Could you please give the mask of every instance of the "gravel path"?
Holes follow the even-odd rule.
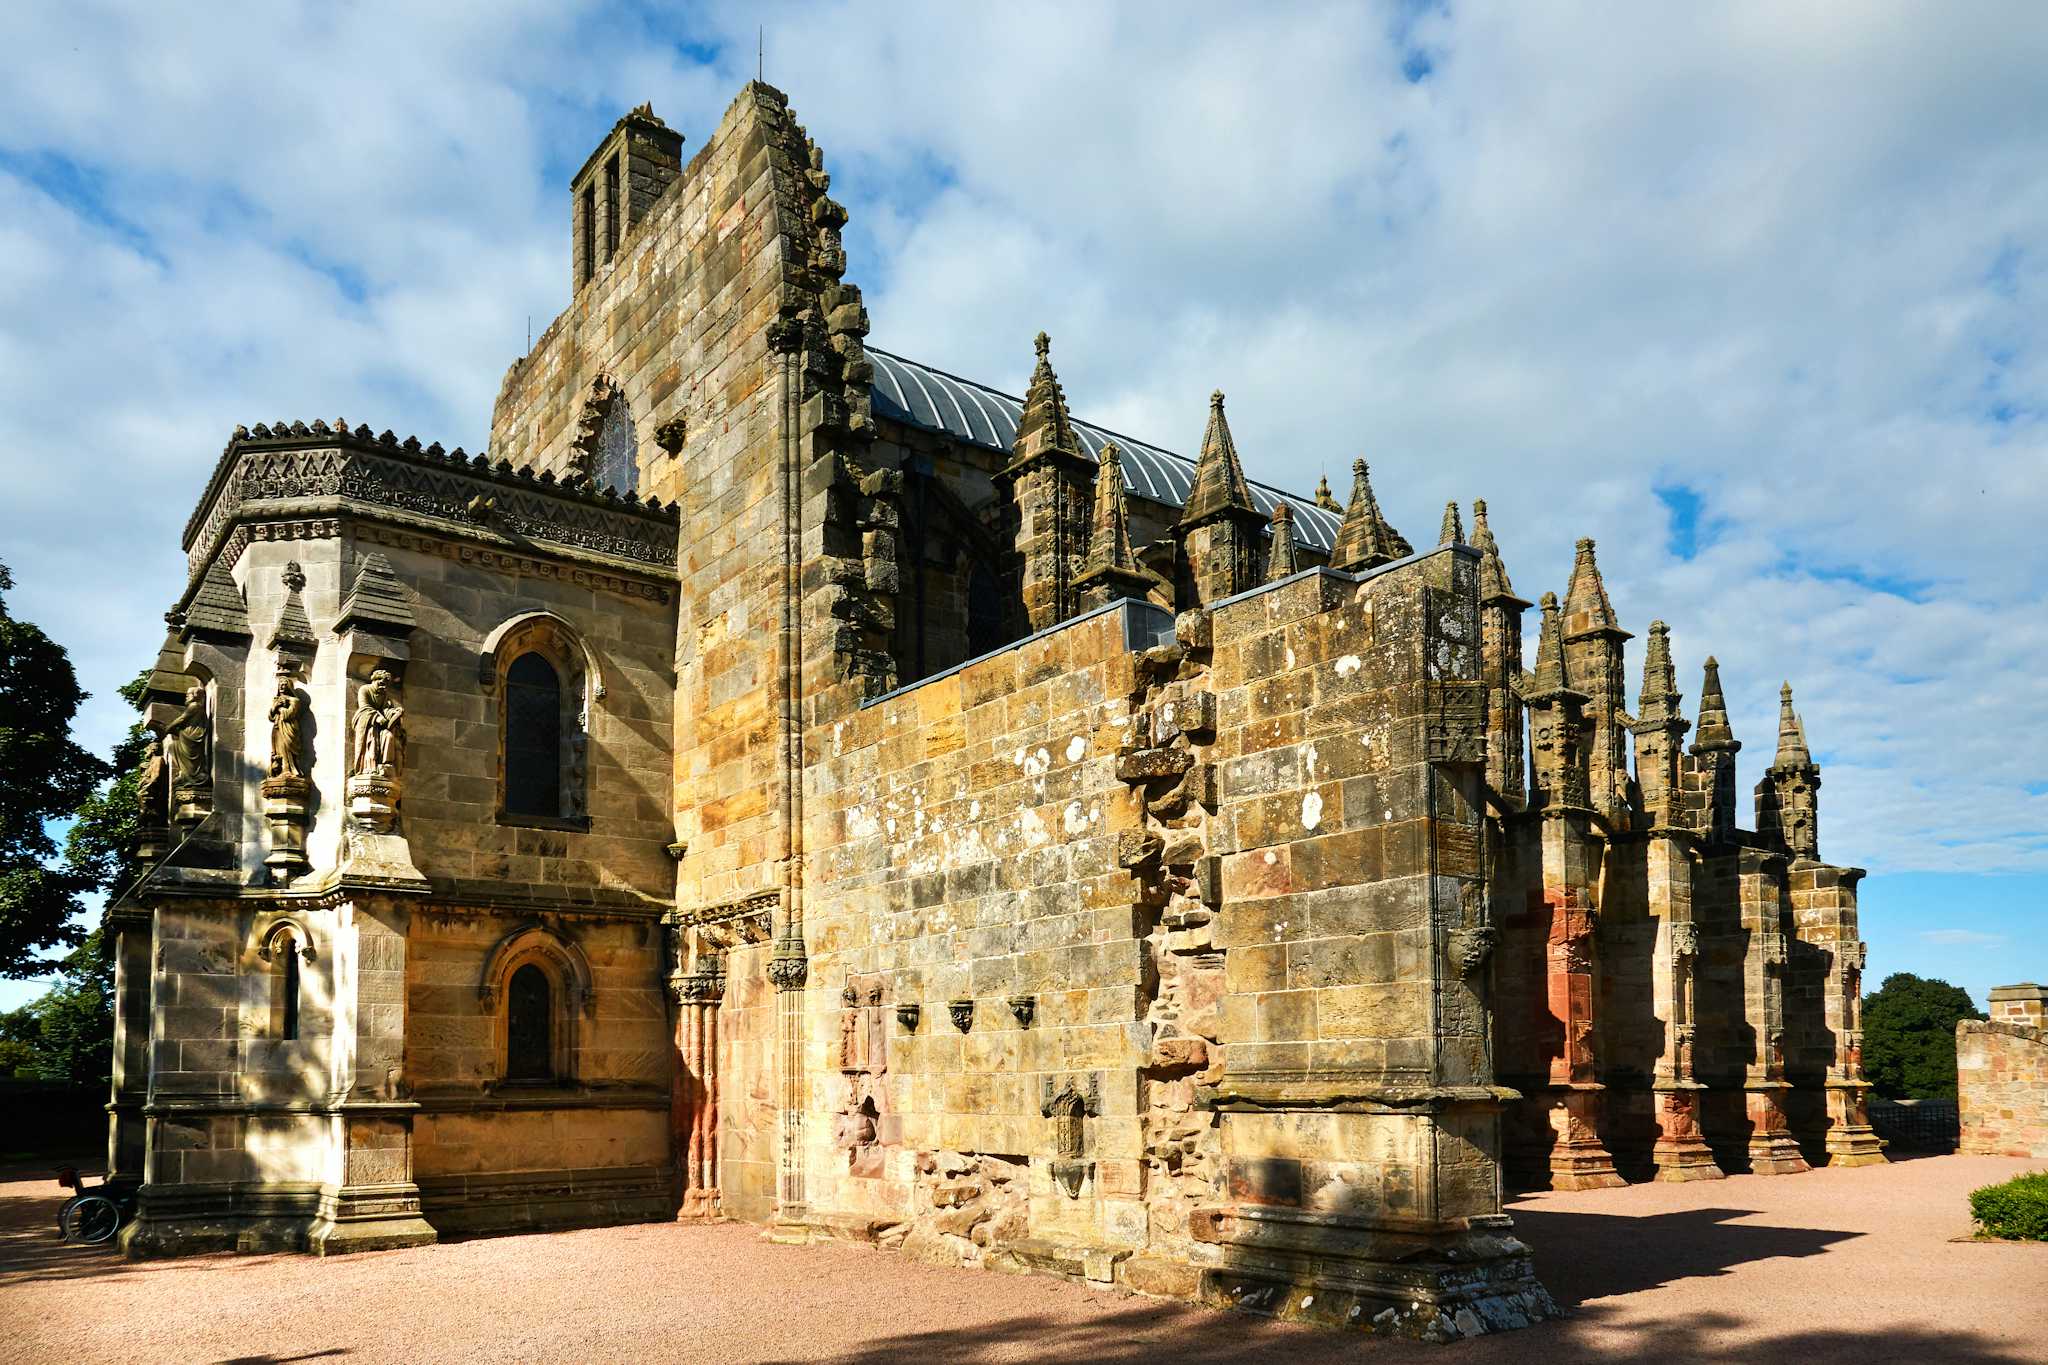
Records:
[[[1027,1277],[929,1268],[862,1247],[775,1247],[751,1227],[651,1225],[496,1239],[335,1259],[218,1256],[138,1265],[54,1243],[55,1185],[22,1172],[0,1176],[0,1187],[0,1361],[339,1362],[699,1360],[704,1361],[1172,1361],[1177,1365],[1233,1360],[1556,1361],[2039,1362],[2048,1358],[2048,1247],[1950,1241],[1968,1230],[1966,1191],[2040,1164],[1997,1158],[1944,1157],[1807,1175],[1530,1196],[1513,1209],[1546,1283],[1571,1312],[1562,1323],[1438,1349],[1321,1332]]]

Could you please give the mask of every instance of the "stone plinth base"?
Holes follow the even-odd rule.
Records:
[[[1827,1165],[1849,1167],[1888,1163],[1883,1143],[1868,1121],[1867,1102],[1869,1083],[1862,1081],[1830,1082],[1827,1096],[1828,1126],[1824,1142]]]
[[[1752,1129],[1746,1146],[1752,1174],[1775,1175],[1804,1173],[1811,1169],[1790,1130],[1783,1104],[1784,1093],[1789,1087],[1782,1083],[1765,1082],[1749,1087],[1746,1103]]]
[[[633,1166],[419,1176],[420,1207],[433,1226],[445,1236],[475,1236],[664,1221],[676,1214],[672,1177],[666,1168],[655,1166]]]
[[[319,1218],[309,1234],[307,1249],[322,1256],[432,1244],[438,1240],[437,1231],[422,1218],[418,1186],[408,1183],[373,1186],[352,1186],[322,1193]]]
[[[258,1254],[305,1251],[322,1202],[319,1185],[295,1182],[221,1182],[139,1187],[135,1217],[122,1227],[118,1242],[125,1257],[138,1260],[222,1252]]]
[[[1201,1298],[1212,1305],[1334,1327],[1349,1327],[1415,1339],[1445,1341],[1522,1327],[1558,1315],[1558,1308],[1536,1278],[1527,1248],[1512,1235],[1512,1220],[1501,1214],[1442,1225],[1381,1223],[1361,1217],[1254,1205],[1197,1208],[1189,1228],[1197,1240],[1220,1245],[1222,1265],[1201,1271]]]
[[[1656,1169],[1655,1179],[1664,1182],[1684,1182],[1725,1178],[1701,1132],[1697,1120],[1696,1083],[1674,1082],[1659,1085],[1657,1097],[1659,1136],[1653,1148],[1653,1159]]]
[[[1552,1091],[1541,1097],[1550,1103],[1550,1124],[1558,1137],[1549,1155],[1550,1188],[1557,1190],[1579,1190],[1617,1187],[1627,1183],[1616,1169],[1613,1158],[1598,1134],[1603,1090],[1593,1085]]]

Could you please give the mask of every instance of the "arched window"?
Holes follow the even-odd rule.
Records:
[[[507,670],[505,686],[505,808],[508,814],[554,818],[562,816],[562,686],[555,667],[538,652],[526,652],[515,658]]]
[[[513,970],[506,990],[507,1012],[507,1081],[545,1081],[555,1079],[553,1037],[553,990],[547,974],[540,966],[530,962]]]
[[[575,626],[550,612],[530,611],[503,622],[487,635],[478,657],[479,681],[496,699],[499,748],[497,817],[500,823],[580,831],[589,830],[590,732],[597,702],[606,695],[597,658]]]
[[[611,488],[622,493],[637,492],[638,477],[637,458],[637,436],[630,410],[622,395],[611,400],[599,431],[593,477],[598,486]]]
[[[301,967],[300,956],[295,943],[288,943],[285,950],[283,967],[281,1039],[297,1041],[300,1032]]]

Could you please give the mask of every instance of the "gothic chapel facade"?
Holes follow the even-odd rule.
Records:
[[[1433,1339],[1516,1326],[1554,1311],[1502,1204],[1506,1185],[1585,1186],[1878,1161],[1859,1065],[1857,871],[1819,861],[1816,768],[1787,688],[1776,752],[1740,828],[1734,739],[1711,658],[1688,721],[1663,623],[1650,623],[1632,710],[1625,643],[1587,539],[1561,600],[1543,593],[1533,652],[1482,503],[1445,509],[1437,545],[1418,548],[1393,529],[1361,461],[1348,499],[1290,496],[1249,480],[1218,393],[1193,461],[1073,416],[1043,336],[1021,400],[872,347],[822,158],[775,89],[749,84],[696,154],[644,105],[620,120],[572,183],[573,302],[505,376],[484,455],[320,419],[236,428],[184,532],[190,572],[151,680],[142,890],[109,911],[120,944],[110,1175],[139,1189],[129,1254],[286,1247],[331,1254],[467,1234],[683,1217],[752,1220],[784,1238],[863,1238],[930,1261],[1030,1270]]]

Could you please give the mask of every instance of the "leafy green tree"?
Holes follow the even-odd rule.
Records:
[[[1960,1019],[1984,1019],[1965,990],[1947,982],[1896,972],[1885,979],[1877,991],[1866,996],[1863,1003],[1863,1071],[1880,1095],[1896,1099],[1956,1099],[1955,1026]]]
[[[34,624],[10,617],[0,596],[0,926],[0,976],[31,977],[47,973],[50,963],[38,954],[47,947],[77,947],[86,933],[75,921],[82,909],[80,896],[94,886],[92,874],[70,864],[52,865],[58,850],[46,824],[72,815],[114,770],[70,738],[71,725],[85,696],[65,651]],[[0,564],[0,594],[13,587],[12,575]]]

